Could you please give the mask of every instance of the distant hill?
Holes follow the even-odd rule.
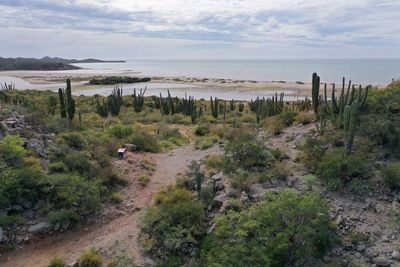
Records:
[[[25,70],[36,70],[40,71],[53,70],[73,70],[80,69],[79,67],[70,65],[76,63],[97,63],[120,62],[126,62],[124,61],[105,61],[97,59],[90,59],[92,58],[80,60],[72,59],[65,59],[56,57],[54,58],[48,57],[44,57],[40,59],[30,58],[4,58],[0,57],[0,71]]]

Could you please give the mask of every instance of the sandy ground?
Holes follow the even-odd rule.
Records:
[[[244,80],[196,78],[180,76],[178,77],[151,77],[152,79],[151,83],[163,83],[182,84],[200,86],[206,88],[218,89],[222,91],[234,91],[238,90],[245,91],[293,91],[292,95],[307,96],[311,96],[311,84],[307,83],[305,84],[280,81],[260,81]],[[77,90],[92,90],[97,87],[85,85],[90,79],[109,76],[141,76],[137,73],[129,71],[121,72],[109,71],[99,72],[87,70],[80,70],[78,71],[10,71],[0,72],[0,76],[8,76],[22,79],[34,85],[47,84],[58,84],[65,81],[66,78],[70,78],[75,85],[78,86]]]
[[[139,232],[138,224],[144,208],[151,204],[153,196],[163,188],[174,183],[178,173],[184,172],[192,160],[199,160],[210,154],[219,153],[219,148],[215,146],[207,150],[195,150],[192,145],[175,149],[169,152],[156,154],[146,153],[131,153],[123,160],[115,160],[114,165],[124,173],[129,182],[129,186],[122,191],[123,201],[118,207],[109,207],[105,208],[106,215],[97,223],[81,227],[81,228],[41,239],[32,240],[31,244],[18,247],[16,251],[7,253],[0,257],[0,267],[42,267],[47,265],[50,257],[57,255],[61,256],[68,264],[75,261],[83,250],[92,247],[99,248],[106,256],[112,256],[117,252],[123,250],[134,256],[136,263],[140,266],[144,266],[143,251],[137,240]],[[149,184],[145,187],[138,184],[137,179],[142,173],[149,173],[148,167],[154,165],[154,172],[150,171],[151,175]]]

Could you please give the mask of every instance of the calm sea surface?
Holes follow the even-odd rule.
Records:
[[[390,83],[393,78],[400,79],[400,59],[271,59],[269,60],[129,60],[125,63],[105,63],[75,64],[78,66],[89,69],[101,71],[129,70],[139,72],[143,75],[154,76],[179,76],[198,77],[264,81],[310,82],[312,73],[317,71],[320,76],[322,82],[333,82],[340,83],[342,76],[350,79],[355,83],[379,85]]]

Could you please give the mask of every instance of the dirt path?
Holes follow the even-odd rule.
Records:
[[[117,251],[125,250],[129,253],[133,255],[138,265],[144,266],[141,248],[137,241],[138,233],[139,235],[138,222],[143,208],[147,207],[152,201],[152,196],[162,188],[174,183],[177,174],[184,171],[192,160],[198,160],[207,155],[219,152],[219,148],[215,146],[207,150],[194,150],[191,145],[187,147],[178,148],[166,153],[154,154],[147,153],[143,154],[129,154],[127,158],[121,161],[116,161],[114,164],[125,172],[125,176],[129,179],[129,186],[123,190],[123,202],[118,209],[113,208],[108,212],[113,214],[113,218],[107,221],[101,222],[62,234],[58,234],[41,240],[37,240],[28,245],[22,247],[18,247],[16,251],[8,253],[0,257],[0,266],[9,267],[42,267],[47,265],[48,259],[55,255],[59,255],[65,260],[67,264],[74,262],[79,256],[82,251],[90,247],[100,248],[105,255],[112,255]],[[137,178],[144,169],[151,167],[154,162],[155,169],[150,178],[149,184],[145,187],[138,186]]]

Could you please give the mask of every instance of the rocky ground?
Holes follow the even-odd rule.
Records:
[[[40,218],[36,212],[43,201],[32,203],[21,199],[20,203],[0,212],[0,216],[18,211],[29,219],[26,226],[6,228],[0,227],[0,244],[16,244],[17,251],[0,255],[1,266],[45,266],[49,257],[57,254],[74,263],[81,251],[88,247],[95,246],[102,249],[105,254],[112,254],[123,248],[133,254],[140,266],[152,266],[152,261],[145,257],[136,239],[138,235],[138,221],[141,210],[151,204],[152,196],[163,187],[175,183],[175,179],[178,174],[185,171],[191,160],[199,160],[208,155],[221,153],[217,146],[205,151],[199,151],[187,146],[167,153],[153,154],[131,154],[124,160],[116,160],[113,165],[122,170],[129,182],[129,186],[122,190],[122,205],[105,207],[102,213],[95,215],[80,229],[69,229],[69,225],[51,225]],[[288,157],[283,161],[292,172],[287,181],[273,179],[263,184],[259,183],[253,184],[248,192],[240,192],[239,198],[243,202],[257,202],[266,192],[281,190],[289,187],[302,192],[315,190],[326,198],[331,208],[331,218],[341,240],[323,259],[323,266],[400,266],[400,246],[399,231],[391,225],[393,211],[398,211],[400,207],[399,198],[386,188],[381,181],[379,169],[371,181],[371,190],[367,193],[359,196],[352,193],[331,191],[318,181],[311,188],[306,179],[308,171],[296,160],[301,153],[297,148],[305,137],[315,135],[312,130],[316,126],[310,125],[295,125],[288,128],[279,136],[267,138],[261,133],[260,138],[266,140],[267,145],[278,148]],[[218,173],[206,178],[205,184],[215,183],[217,190],[217,194],[208,208],[210,217],[233,207],[229,199],[235,194],[227,179],[223,173]],[[46,158],[46,148],[54,142],[54,135],[45,135],[38,129],[36,134],[25,137],[27,147],[34,150],[42,157]],[[24,117],[10,112],[7,116],[0,117],[1,127],[11,133],[20,133],[23,137],[25,129],[30,129]],[[150,183],[145,187],[140,186],[136,178],[143,173],[150,176]],[[209,231],[213,231],[214,225],[210,224]],[[380,162],[374,164],[379,166]]]

